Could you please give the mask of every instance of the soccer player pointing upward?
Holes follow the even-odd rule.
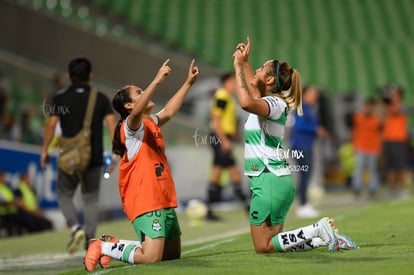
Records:
[[[326,244],[331,252],[339,249],[338,236],[334,231],[333,220],[326,217],[322,219],[317,223],[286,232],[283,229],[286,216],[295,196],[295,188],[288,165],[281,151],[286,119],[289,110],[297,110],[298,114],[302,114],[302,92],[299,72],[290,67],[288,63],[275,60],[270,60],[264,63],[254,74],[248,59],[250,52],[250,41],[248,37],[247,44],[239,43],[233,55],[237,86],[237,95],[241,108],[250,113],[244,127],[245,143],[245,173],[250,179],[250,187],[252,194],[250,209],[250,228],[254,246],[257,253],[264,253],[306,250]]]
[[[177,205],[175,188],[165,153],[165,146],[160,127],[169,121],[179,110],[187,93],[199,74],[194,59],[190,64],[187,77],[183,85],[160,112],[155,115],[149,115],[154,104],[150,99],[157,87],[161,84],[171,71],[168,60],[163,64],[152,82],[144,91],[137,86],[126,86],[117,92],[113,99],[113,106],[121,117],[116,129],[113,142],[113,152],[121,156],[119,179],[119,191],[124,211],[131,222],[138,237],[138,241],[120,240],[109,235],[105,235],[90,244],[84,261],[87,271],[93,271],[98,261],[104,267],[108,267],[111,258],[134,264],[156,262],[180,258],[181,250],[180,229],[176,214],[174,209]]]

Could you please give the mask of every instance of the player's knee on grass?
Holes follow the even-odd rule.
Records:
[[[171,260],[178,259],[181,257],[181,238],[179,237],[168,241],[165,246],[164,248],[163,261],[167,260]]]
[[[134,262],[135,264],[152,263],[161,262],[162,260],[163,253],[162,251],[160,252],[153,251],[149,252],[144,249],[137,248],[135,251],[134,258]]]
[[[255,252],[258,254],[274,253],[275,251],[275,250],[272,243],[271,244],[271,240],[269,243],[261,242],[259,244],[255,244]]]

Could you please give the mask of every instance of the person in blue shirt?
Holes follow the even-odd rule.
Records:
[[[312,163],[313,153],[312,153],[314,142],[318,136],[327,136],[327,131],[319,123],[318,117],[314,109],[314,108],[318,101],[318,92],[315,86],[305,86],[302,91],[303,99],[302,104],[303,116],[299,116],[294,112],[294,122],[291,135],[291,149],[294,151],[299,152],[295,160],[297,164],[293,170],[297,171],[299,175],[297,193],[300,205],[298,208],[296,213],[299,218],[312,218],[317,217],[319,213],[308,201],[307,192],[312,173]]]

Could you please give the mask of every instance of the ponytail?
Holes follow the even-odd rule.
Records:
[[[112,101],[112,104],[115,110],[119,113],[121,117],[117,124],[115,129],[114,134],[112,141],[112,151],[113,153],[122,157],[126,150],[125,144],[122,142],[120,134],[121,128],[123,121],[129,116],[129,110],[125,109],[124,104],[131,101],[129,94],[129,86],[125,86],[125,87],[118,91],[117,92]]]
[[[296,109],[299,116],[303,116],[302,103],[302,91],[301,80],[299,72],[295,69],[291,68],[288,63],[284,62],[280,63],[279,61],[275,60],[273,62],[274,66],[274,70],[273,74],[276,76],[276,81],[273,93],[275,93],[286,102],[289,110],[293,110]]]
[[[122,144],[120,133],[121,127],[124,119],[121,118],[118,122],[115,128],[114,136],[112,142],[112,151],[113,153],[122,157],[124,154],[126,150],[125,144],[123,142]]]
[[[299,72],[295,69],[291,69],[293,70],[291,84],[289,92],[287,95],[287,100],[289,108],[290,109],[296,109],[299,116],[303,116],[302,103],[302,89],[300,76]]]

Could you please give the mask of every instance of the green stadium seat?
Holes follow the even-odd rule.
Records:
[[[96,5],[101,6],[109,7],[112,2],[115,2],[111,0],[93,0],[93,1]]]
[[[112,13],[119,16],[123,16],[127,14],[129,10],[131,4],[131,0],[118,0],[114,1],[110,1],[108,5],[109,5],[109,8]]]
[[[163,42],[190,54],[199,56],[203,61],[223,69],[232,69],[231,55],[237,42],[244,41],[247,35],[252,36],[253,48],[251,59],[253,67],[260,66],[266,59],[275,58],[286,60],[301,72],[303,81],[317,85],[322,85],[327,89],[334,91],[357,89],[370,94],[377,86],[390,82],[396,82],[410,90],[414,89],[411,79],[414,72],[414,17],[410,15],[414,7],[414,0],[317,0],[313,1],[295,0],[147,0],[92,0],[96,5],[106,8],[108,12],[126,19],[125,23],[137,26],[149,35],[158,38]],[[63,15],[68,13],[68,0],[18,0],[22,4],[28,4],[37,9],[44,8]],[[81,20],[83,25],[96,29],[96,24],[112,29],[108,22],[89,17]],[[114,29],[113,33],[122,33],[121,29]],[[75,15],[79,18],[79,13],[71,11]],[[130,39],[124,34],[124,39]]]

